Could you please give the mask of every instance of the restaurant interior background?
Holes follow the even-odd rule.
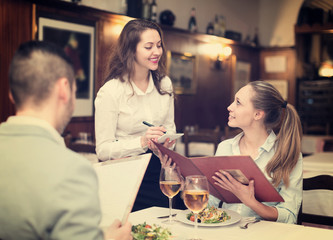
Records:
[[[167,0],[156,0],[157,8],[157,21],[163,29],[166,48],[168,52],[168,75],[172,78],[177,97],[175,103],[175,120],[178,132],[184,132],[184,138],[176,143],[176,151],[185,155],[213,155],[219,142],[224,138],[230,137],[235,133],[226,126],[228,115],[227,107],[232,100],[234,93],[247,82],[259,79],[269,81],[277,87],[289,103],[295,105],[300,115],[305,133],[302,140],[302,153],[307,156],[303,158],[303,206],[300,221],[303,225],[311,223],[332,227],[333,210],[332,193],[333,113],[333,80],[332,76],[333,42],[333,0]],[[0,123],[16,112],[8,97],[8,67],[15,51],[21,43],[33,39],[48,39],[59,42],[70,40],[73,32],[82,31],[77,36],[80,42],[89,37],[88,45],[83,45],[79,50],[88,54],[85,68],[87,75],[86,88],[77,95],[77,103],[77,110],[64,132],[66,143],[70,148],[83,154],[93,163],[98,162],[94,144],[94,116],[93,101],[106,75],[106,67],[110,53],[124,25],[136,15],[143,6],[141,0],[72,0],[61,1],[57,0],[0,0],[0,23],[1,27],[0,52]],[[189,19],[195,13],[198,32],[189,31]],[[41,29],[50,31],[58,34],[48,34]],[[68,39],[62,39],[61,34],[65,34]],[[318,191],[318,180],[322,185]]]
[[[184,59],[185,80],[178,79],[177,85],[175,89],[178,94],[176,100],[175,119],[178,132],[184,132],[186,126],[195,126],[201,129],[214,129],[218,127],[222,136],[227,122],[228,113],[227,108],[238,88],[248,81],[259,80],[268,80],[279,88],[288,102],[296,106],[306,129],[310,125],[325,126],[324,134],[332,134],[333,126],[332,77],[318,76],[318,70],[325,60],[329,60],[332,68],[333,17],[331,0],[315,0],[311,1],[295,0],[291,1],[285,0],[210,0],[206,1],[194,0],[156,0],[157,8],[157,23],[163,13],[167,20],[162,26],[166,47],[169,53],[169,67],[173,61]],[[75,138],[81,132],[86,132],[94,136],[93,100],[98,90],[102,86],[107,62],[112,47],[125,23],[132,18],[126,15],[140,14],[143,3],[138,0],[119,0],[115,1],[93,0],[72,1],[42,0],[2,0],[0,4],[2,38],[1,36],[0,121],[4,121],[16,111],[8,98],[8,67],[14,52],[21,42],[38,38],[39,17],[43,17],[90,26],[94,29],[93,60],[91,65],[92,75],[92,94],[88,98],[92,109],[86,114],[74,116],[65,131]],[[214,25],[215,19],[222,19],[222,28],[220,32],[207,34],[210,21]],[[198,32],[189,31],[188,26],[192,8],[194,8]],[[224,50],[231,48],[231,55],[224,55]],[[176,66],[169,76],[180,70]],[[134,5],[136,11],[129,12]],[[314,133],[323,134],[319,131]]]

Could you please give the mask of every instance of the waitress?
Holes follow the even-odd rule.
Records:
[[[98,92],[95,101],[95,117],[96,151],[98,158],[103,161],[138,155],[153,151],[151,140],[156,139],[163,135],[166,131],[171,134],[176,132],[174,120],[174,97],[171,79],[166,76],[166,54],[161,29],[157,24],[146,20],[138,19],[129,21],[125,26],[120,35],[109,64],[109,74],[104,84]],[[159,158],[153,154],[143,180],[134,205],[133,211],[154,206],[168,207],[168,200],[159,188],[159,177],[161,166]],[[174,141],[167,139],[163,145],[167,147],[174,145]],[[144,124],[144,121],[151,123],[150,127]]]

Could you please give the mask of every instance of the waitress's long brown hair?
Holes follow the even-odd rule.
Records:
[[[262,81],[255,81],[248,84],[254,89],[255,94],[252,100],[254,107],[265,112],[265,116],[264,123],[267,129],[279,129],[277,136],[275,148],[275,153],[271,160],[267,163],[266,170],[267,174],[272,178],[272,183],[276,188],[282,180],[287,187],[289,186],[289,175],[294,168],[300,156],[301,150],[302,127],[299,117],[295,109],[291,104],[287,104],[279,92],[269,83]]]
[[[156,23],[146,20],[140,19],[136,19],[128,22],[123,29],[119,37],[115,48],[112,54],[110,62],[108,68],[108,73],[107,77],[104,82],[117,78],[123,82],[125,81],[124,76],[128,76],[130,80],[130,78],[133,74],[135,56],[137,45],[141,39],[140,38],[141,35],[145,30],[152,29],[156,30],[159,34],[161,39],[161,45],[163,52],[159,62],[158,70],[151,71],[154,83],[156,88],[160,94],[167,94],[171,95],[171,93],[163,91],[160,84],[162,79],[166,74],[166,51],[163,38],[163,34],[161,29]]]

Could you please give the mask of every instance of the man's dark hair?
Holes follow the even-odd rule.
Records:
[[[22,107],[28,100],[33,102],[37,106],[41,104],[50,94],[51,90],[57,80],[64,77],[68,79],[71,89],[74,81],[74,74],[72,64],[70,59],[60,47],[52,43],[40,41],[30,41],[20,45],[14,56],[9,69],[9,76],[10,90],[17,108]]]

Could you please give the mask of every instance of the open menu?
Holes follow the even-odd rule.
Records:
[[[155,142],[156,145],[162,154],[168,155],[177,165],[180,169],[182,175],[185,177],[189,175],[205,175],[208,181],[210,194],[218,198],[222,201],[228,203],[240,203],[241,201],[233,194],[229,191],[222,188],[214,184],[215,180],[211,177],[218,171],[222,170],[227,171],[240,182],[244,184],[248,184],[249,180],[254,180],[255,190],[255,196],[258,201],[263,202],[284,202],[284,200],[268,180],[250,156],[241,155],[233,156],[223,156],[203,157],[187,158],[167,148],[160,144]]]
[[[150,160],[152,153],[137,156],[114,160],[110,160],[94,164],[93,165],[98,177],[99,185],[99,195],[102,215],[102,219],[100,225],[103,228],[107,227],[112,224],[115,219],[121,220],[123,224],[127,221],[128,216],[131,211],[143,178]]]

